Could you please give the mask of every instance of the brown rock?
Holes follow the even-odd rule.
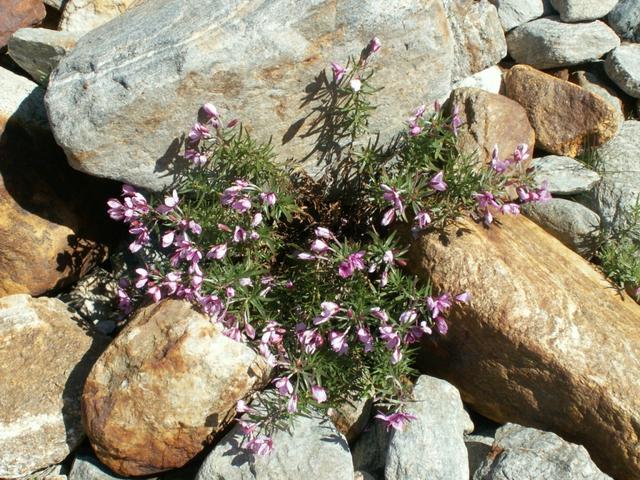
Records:
[[[0,48],[4,47],[13,33],[21,28],[34,26],[40,24],[46,15],[46,10],[42,0],[3,0],[0,3]]]
[[[526,218],[500,217],[500,224],[487,229],[467,219],[440,235],[424,236],[413,243],[411,268],[423,278],[430,278],[437,291],[470,291],[474,298],[469,306],[451,312],[448,335],[427,342],[421,367],[426,371],[447,380],[459,388],[463,397],[477,412],[500,423],[512,422],[555,432],[567,440],[585,446],[600,468],[616,478],[633,479],[640,478],[640,368],[640,307],[626,295],[620,296],[594,267]]]
[[[175,300],[167,300],[140,310],[99,359],[86,381],[82,402],[83,420],[87,434],[98,457],[103,463],[120,475],[144,475],[182,466],[202,450],[214,434],[224,427],[233,415],[236,402],[267,382],[268,370],[263,359],[250,348],[223,335],[219,326],[194,310],[189,303]]]
[[[345,436],[347,442],[352,443],[359,435],[367,424],[369,420],[372,408],[372,401],[369,399],[358,399],[351,401],[347,401],[335,408],[330,408],[327,413],[339,432]]]
[[[531,124],[536,134],[536,146],[548,152],[559,155],[575,156],[582,152],[585,146],[598,146],[613,138],[620,128],[620,119],[615,109],[600,97],[567,81],[561,80],[526,65],[516,65],[505,74],[506,95],[521,104],[527,112]]]
[[[480,160],[485,163],[490,160],[494,145],[498,145],[499,152],[502,158],[512,154],[518,144],[527,143],[532,151],[535,140],[535,133],[528,120],[527,113],[520,104],[502,95],[491,93],[475,88],[458,88],[451,93],[450,106],[458,106],[463,124],[459,132],[459,145],[463,153],[469,155],[477,152]]]
[[[56,299],[44,298],[35,299],[22,294],[0,298],[0,478],[22,476],[62,461],[79,445],[84,436],[81,422],[80,401],[84,381],[94,362],[106,345],[106,338],[84,327],[77,318],[70,313],[64,303]]]

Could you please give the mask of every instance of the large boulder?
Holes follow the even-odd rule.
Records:
[[[246,345],[224,336],[219,326],[184,301],[167,300],[140,310],[99,359],[86,381],[82,401],[83,420],[88,437],[99,460],[120,475],[145,475],[183,466],[203,449],[213,434],[221,430],[234,415],[236,402],[254,390],[263,386],[268,378],[268,369],[262,357]]]
[[[574,84],[557,78],[526,65],[515,65],[505,75],[505,87],[506,95],[524,107],[536,135],[536,146],[550,153],[574,157],[580,153],[588,146],[599,146],[614,137],[620,128],[620,118],[616,109],[599,96],[581,88]]]
[[[440,232],[414,240],[410,253],[410,268],[422,278],[429,278],[436,291],[469,291],[474,296],[471,304],[451,311],[448,335],[431,338],[425,342],[421,368],[454,384],[475,411],[500,423],[513,422],[555,432],[567,440],[584,446],[601,469],[615,478],[638,478],[640,470],[640,385],[636,380],[640,375],[640,307],[631,298],[617,292],[596,268],[525,217],[502,216],[499,224],[488,229],[466,218]]]
[[[524,24],[509,32],[507,36],[508,51],[512,58],[518,63],[528,64],[537,68],[544,69],[575,65],[592,61],[600,58],[613,49],[620,45],[620,40],[614,31],[601,21],[578,23],[564,23],[557,17],[545,17]]]
[[[23,294],[0,298],[0,478],[16,478],[62,461],[80,444],[84,437],[80,413],[80,400],[84,381],[94,362],[106,345],[106,338],[88,328],[57,299],[43,298],[35,299]]]
[[[184,135],[193,123],[197,111],[205,100],[215,103],[227,118],[239,118],[256,138],[267,141],[271,136],[280,161],[301,160],[311,174],[320,175],[327,170],[317,154],[317,116],[311,113],[320,87],[331,76],[330,61],[344,62],[351,55],[358,55],[373,35],[378,35],[384,47],[375,55],[376,84],[388,86],[372,98],[377,107],[370,126],[389,137],[406,127],[402,124],[415,106],[440,98],[450,90],[454,55],[452,38],[442,0],[340,0],[336,2],[277,0],[247,4],[229,0],[159,0],[146,2],[82,37],[75,49],[61,63],[48,84],[47,103],[53,131],[73,167],[98,176],[113,178],[157,190],[170,182]]]
[[[609,24],[622,38],[636,42],[640,41],[640,3],[636,0],[619,0],[617,4],[609,14],[607,18]]]
[[[0,5],[0,49],[4,47],[13,33],[21,28],[34,26],[40,24],[46,15],[46,10],[42,0],[4,0]]]

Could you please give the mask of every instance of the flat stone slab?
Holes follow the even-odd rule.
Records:
[[[540,185],[543,181],[547,181],[547,188],[552,194],[567,195],[572,195],[590,190],[600,179],[600,175],[594,171],[588,168],[582,163],[570,157],[553,155],[542,157],[534,159],[533,163],[536,182]]]

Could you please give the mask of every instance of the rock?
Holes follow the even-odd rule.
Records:
[[[454,83],[453,87],[454,89],[466,87],[477,88],[492,93],[497,94],[501,92],[502,88],[502,70],[497,66],[493,66],[466,78],[458,82]]]
[[[46,10],[44,5],[41,0],[4,0],[0,5],[0,49],[4,47],[13,33],[21,28],[35,26],[41,23],[46,15]]]
[[[516,28],[507,34],[508,52],[516,62],[530,65],[540,69],[552,68],[575,65],[590,62],[598,59],[621,44],[618,36],[605,23],[598,21],[570,24],[561,22],[558,17],[548,17],[531,21]]]
[[[600,471],[592,461],[584,447],[567,442],[554,433],[542,431],[513,424],[507,424],[497,430],[493,449],[494,455],[487,459],[479,471],[473,476],[473,480],[496,480],[508,478],[516,478],[520,480],[537,480],[543,478],[552,478],[570,480],[610,480],[611,478]]]
[[[590,190],[600,179],[600,175],[587,167],[582,163],[569,157],[551,155],[534,159],[533,164],[535,169],[534,174],[536,182],[540,186],[545,180],[547,183],[547,188],[552,194],[565,195],[572,195]]]
[[[619,0],[617,4],[609,14],[607,18],[609,25],[623,38],[627,40],[638,42],[640,41],[640,3],[636,0]]]
[[[488,0],[443,0],[446,10],[454,40],[455,61],[452,76],[453,81],[461,80],[469,76],[499,63],[507,54],[507,46],[505,38],[496,9]]]
[[[607,57],[605,63],[605,70],[607,74],[624,92],[633,97],[640,98],[640,44],[624,44],[612,51]]]
[[[630,120],[624,122],[619,134],[613,139],[595,150],[595,154],[602,177],[601,181],[594,190],[589,203],[601,217],[603,226],[609,229],[619,230],[623,229],[628,225],[625,213],[629,213],[635,205],[640,193],[640,121]]]
[[[364,471],[356,471],[354,474],[354,480],[377,480],[372,475]]]
[[[536,146],[550,153],[574,157],[583,151],[585,146],[598,146],[613,138],[619,130],[620,125],[617,111],[603,99],[569,82],[561,80],[525,65],[516,65],[505,74],[505,87],[506,95],[524,107],[536,135]]]
[[[475,472],[479,470],[486,458],[490,455],[494,439],[493,437],[478,435],[467,435],[465,438],[465,445],[467,449],[470,479],[474,477]]]
[[[0,296],[21,293],[40,295],[48,291],[63,287],[75,281],[106,256],[106,246],[115,231],[106,217],[95,213],[104,211],[106,199],[112,195],[112,184],[80,174],[69,167],[63,153],[56,145],[47,128],[43,102],[43,90],[32,82],[0,68],[0,204]]]
[[[600,230],[600,217],[590,209],[576,202],[560,198],[553,198],[546,202],[525,205],[524,213],[535,222],[558,239],[564,244],[581,255],[589,258],[594,254],[598,246]]]
[[[237,423],[232,429],[216,446],[203,463],[195,480],[241,480],[262,479],[299,480],[302,474],[304,478],[322,478],[340,480],[354,480],[354,471],[347,441],[335,428],[330,420],[317,414],[307,416],[298,416],[294,421],[290,432],[279,430],[272,435],[274,449],[269,455],[263,456],[254,455],[241,447],[244,437]]]
[[[233,415],[236,402],[267,381],[267,368],[261,356],[245,345],[223,335],[218,325],[196,311],[185,301],[167,300],[143,309],[135,315],[96,363],[86,381],[82,399],[83,420],[88,437],[99,460],[119,475],[145,475],[183,466],[204,448],[211,435],[222,429]]]
[[[436,292],[470,291],[473,296],[472,304],[450,311],[448,335],[430,338],[425,344],[420,369],[449,381],[459,389],[463,400],[478,413],[500,423],[511,421],[553,431],[569,441],[584,445],[600,468],[615,478],[634,478],[640,470],[640,446],[636,441],[640,433],[640,384],[635,380],[640,374],[640,306],[624,294],[620,295],[596,268],[525,217],[500,216],[500,224],[487,229],[467,218],[441,232],[420,237],[412,244],[408,267],[422,278],[429,278]]]
[[[523,24],[540,17],[544,15],[544,4],[543,0],[489,0],[496,6],[499,18],[504,31],[507,32]]]
[[[417,381],[413,393],[415,402],[408,406],[407,411],[417,417],[401,432],[394,431],[391,436],[385,467],[385,480],[423,479],[444,480],[469,480],[467,452],[463,436],[465,430],[471,421],[462,404],[458,390],[446,381],[422,375]]]
[[[575,71],[571,76],[571,81],[586,90],[599,96],[609,103],[617,112],[621,124],[624,120],[624,105],[622,101],[619,97],[620,95],[612,85],[593,72],[585,71]]]
[[[377,85],[394,85],[371,98],[378,107],[371,119],[372,131],[382,131],[381,142],[405,128],[404,120],[417,105],[434,102],[450,90],[453,61],[453,41],[441,1],[389,0],[342,0],[337,3],[314,0],[295,4],[282,0],[239,5],[229,0],[160,0],[145,3],[82,38],[72,53],[63,59],[49,83],[47,102],[53,130],[74,168],[157,190],[171,181],[171,162],[180,150],[181,138],[194,122],[195,113],[205,100],[215,103],[227,118],[240,118],[258,141],[272,138],[280,162],[302,161],[308,172],[319,177],[328,171],[316,147],[318,136],[310,133],[318,118],[311,114],[318,101],[316,92],[331,61],[345,61],[349,55],[357,54],[375,32],[385,42],[375,59]],[[311,103],[305,107],[300,106],[305,98]]]
[[[549,0],[554,8],[558,11],[563,22],[580,22],[599,19],[607,15],[615,6],[618,0]]]
[[[84,436],[80,415],[80,398],[84,381],[93,363],[106,345],[104,337],[81,326],[79,322],[59,300],[47,298],[35,299],[23,294],[0,298],[0,477],[19,477],[61,461],[80,444]]]
[[[366,425],[370,416],[372,405],[371,399],[360,399],[349,402],[345,402],[337,408],[330,408],[327,413],[339,432],[345,437],[348,443],[352,443],[362,431]]]
[[[43,0],[45,4],[57,10],[62,10],[63,7],[67,0]]]
[[[459,131],[458,137],[460,150],[465,154],[472,154],[477,153],[479,160],[486,163],[490,161],[493,148],[497,143],[501,157],[505,157],[513,153],[517,145],[524,143],[533,146],[535,142],[535,133],[529,122],[525,109],[516,102],[504,96],[473,88],[461,88],[453,91],[450,100],[451,107],[458,106],[463,124]]]
[[[34,80],[42,85],[46,85],[49,75],[58,64],[61,58],[69,52],[75,45],[79,37],[79,34],[58,31],[41,28],[23,28],[14,33],[8,43],[8,53],[18,65],[31,75]]]
[[[94,455],[90,454],[77,454],[74,460],[69,476],[69,480],[127,480],[132,477],[122,477],[110,471],[96,459]],[[146,480],[155,480],[155,477],[153,478],[146,477]]]
[[[374,420],[365,429],[354,445],[352,451],[352,456],[354,469],[359,470],[363,470],[372,473],[377,478],[384,478],[384,471],[391,433],[387,431],[383,423]]]
[[[83,33],[94,29],[104,24],[117,17],[130,8],[142,2],[144,0],[67,0],[64,5],[59,26],[60,30],[68,32],[76,32]]]

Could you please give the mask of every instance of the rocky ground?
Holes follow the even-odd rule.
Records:
[[[312,476],[334,479],[476,479],[640,479],[640,307],[628,294],[613,287],[592,261],[605,230],[624,229],[640,195],[640,0],[390,0],[290,1],[166,0],[7,0],[0,4],[0,386],[0,478],[99,480],[139,477],[164,479],[291,479]],[[373,100],[379,106],[371,125],[386,140],[399,131],[413,106],[438,100],[461,112],[460,147],[488,163],[495,147],[509,153],[521,142],[531,145],[535,179],[555,196],[489,231],[468,219],[439,236],[423,236],[412,245],[410,269],[443,291],[474,290],[472,306],[456,313],[447,337],[425,342],[410,412],[417,418],[404,432],[388,431],[374,419],[369,402],[301,419],[277,438],[278,449],[269,457],[254,457],[238,447],[238,426],[229,426],[237,401],[268,384],[268,368],[253,350],[222,335],[203,315],[181,301],[170,300],[139,310],[123,328],[115,303],[124,232],[105,215],[105,202],[125,182],[156,191],[171,182],[184,135],[198,106],[209,100],[240,117],[256,138],[272,138],[280,161],[295,159],[314,178],[329,167],[313,148],[312,120],[305,108],[326,65],[368,41],[375,34],[385,45],[375,63],[383,89]]]

